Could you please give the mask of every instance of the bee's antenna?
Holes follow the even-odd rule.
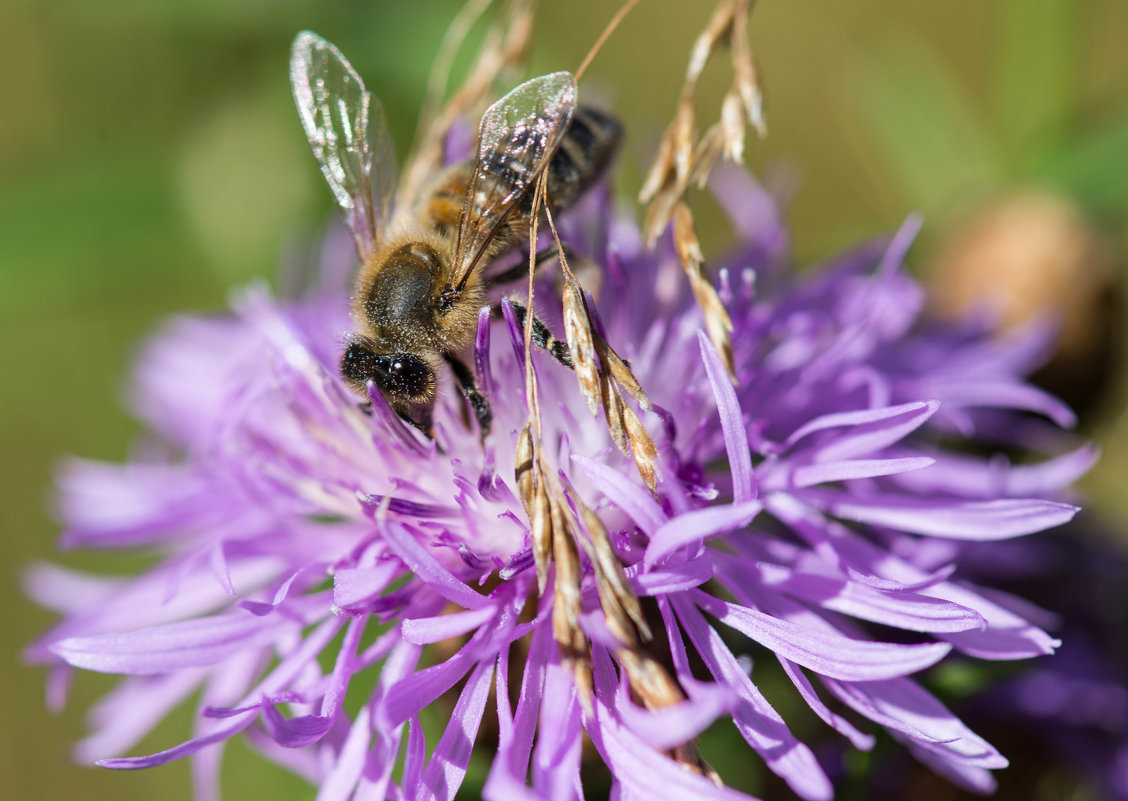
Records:
[[[599,38],[588,53],[575,73],[575,79],[577,83],[589,65],[606,41],[633,7],[637,4],[638,0],[627,0],[609,23]]]

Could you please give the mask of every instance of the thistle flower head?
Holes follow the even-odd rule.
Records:
[[[514,455],[526,416],[524,338],[510,306],[502,320],[482,312],[475,350],[476,369],[495,414],[492,438],[481,443],[460,395],[441,386],[432,442],[403,424],[375,391],[366,413],[334,368],[347,319],[347,244],[331,236],[312,289],[285,300],[258,286],[239,293],[228,316],[175,319],[138,361],[133,401],[151,434],[126,465],[72,460],[59,477],[64,547],[143,550],[157,557],[141,574],[102,578],[44,565],[29,574],[28,591],[62,618],[28,652],[52,668],[56,702],[74,668],[119,674],[122,682],[91,712],[92,733],[77,746],[77,759],[129,770],[192,756],[199,798],[216,797],[219,754],[233,735],[321,787],[321,798],[454,798],[475,749],[494,753],[483,793],[489,799],[579,797],[588,758],[603,760],[621,797],[734,798],[692,743],[716,719],[729,719],[753,751],[803,799],[832,797],[823,768],[757,686],[757,665],[774,658],[814,714],[855,748],[868,748],[879,725],[935,770],[981,792],[1007,760],[912,678],[953,651],[983,660],[1015,659],[1050,653],[1057,642],[1025,616],[1022,602],[959,578],[964,544],[1023,536],[1065,522],[1077,510],[1055,498],[1094,458],[1086,446],[1035,464],[1012,465],[971,442],[1037,444],[1071,421],[1068,409],[1022,380],[1044,345],[1035,332],[1000,341],[970,327],[933,324],[922,317],[922,291],[901,267],[916,224],[812,272],[792,272],[774,205],[741,171],[724,171],[713,183],[741,238],[722,258],[718,295],[731,319],[735,385],[705,333],[669,237],[647,252],[635,222],[610,212],[605,195],[586,200],[561,226],[569,245],[606,268],[602,290],[592,302],[602,334],[628,361],[654,406],[639,416],[655,441],[660,480],[652,493],[591,411],[571,372],[536,352],[544,455],[577,522],[580,664],[554,637],[554,573],[539,594],[529,519],[520,500]],[[631,643],[600,595],[596,530],[610,538],[617,573],[637,596],[652,638]],[[154,755],[128,756],[157,720],[198,693],[199,713],[186,740]],[[444,710],[442,732],[422,731],[429,707]],[[547,302],[538,308],[557,332],[563,323]]]

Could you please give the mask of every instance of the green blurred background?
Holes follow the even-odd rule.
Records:
[[[171,312],[219,309],[231,287],[256,277],[272,278],[279,263],[318,235],[331,210],[291,106],[287,76],[288,45],[298,29],[312,28],[342,47],[388,110],[401,149],[409,140],[429,66],[456,2],[265,0],[178,2],[170,0],[8,0],[0,9],[0,360],[6,369],[0,397],[0,519],[5,542],[3,697],[0,764],[4,797],[24,799],[188,799],[186,763],[126,775],[70,764],[67,747],[83,733],[82,711],[113,683],[98,676],[79,676],[67,712],[52,716],[43,708],[43,672],[23,666],[17,651],[52,620],[21,598],[20,573],[33,560],[55,559],[50,493],[53,468],[66,453],[120,461],[138,429],[122,409],[130,361],[142,338]],[[912,209],[925,211],[927,224],[913,264],[926,270],[978,210],[1016,191],[1038,186],[1076,203],[1081,229],[1119,276],[1128,212],[1128,4],[1121,0],[903,3],[899,0],[765,0],[753,15],[750,35],[765,77],[770,137],[748,148],[754,169],[784,164],[801,182],[789,215],[799,261],[819,260],[867,235],[894,229]],[[627,122],[630,138],[618,182],[625,198],[637,193],[642,168],[674,106],[690,43],[714,3],[643,0],[592,67],[585,89],[611,103]],[[545,1],[539,16],[531,71],[574,68],[614,10],[605,0]],[[1086,482],[1096,506],[1118,526],[1128,521],[1128,497],[1119,486],[1128,458],[1128,423],[1121,412],[1123,393],[1114,381],[1088,409],[1083,424],[1105,449],[1105,461]],[[226,763],[227,798],[313,798],[313,791],[234,747]],[[133,563],[118,556],[72,554],[64,562],[109,571],[129,570]],[[185,715],[146,742],[155,749],[173,744],[189,729]],[[717,99],[727,78],[714,69],[704,104]]]

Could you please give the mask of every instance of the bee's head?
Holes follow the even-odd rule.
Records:
[[[346,382],[363,391],[368,380],[373,381],[394,409],[401,412],[413,406],[429,405],[435,398],[436,379],[434,371],[428,362],[419,356],[408,353],[379,353],[375,348],[375,343],[363,338],[353,338],[348,344],[340,362],[340,371]]]

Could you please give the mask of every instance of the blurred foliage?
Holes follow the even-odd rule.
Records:
[[[1088,213],[1110,225],[1122,225],[1128,202],[1128,161],[1116,155],[1128,152],[1128,91],[1106,103],[1089,103],[1081,89],[1085,81],[1078,31],[1092,16],[1090,7],[1067,0],[1049,0],[1033,4],[1015,0],[999,3],[993,63],[981,82],[990,91],[988,107],[977,106],[974,85],[962,82],[953,65],[922,40],[909,37],[902,30],[881,30],[868,56],[847,66],[861,113],[874,142],[884,149],[884,162],[904,193],[931,219],[941,221],[966,209],[969,202],[1022,185],[1040,185],[1076,199]]]
[[[23,667],[17,653],[52,617],[21,598],[18,576],[30,560],[55,558],[48,496],[53,466],[67,454],[121,460],[138,428],[126,414],[129,361],[140,340],[171,312],[219,308],[233,283],[269,276],[329,219],[329,203],[290,106],[287,78],[288,43],[302,27],[317,30],[342,48],[386,105],[400,149],[409,141],[429,67],[455,1],[255,0],[180,3],[169,0],[9,0],[0,12],[0,238],[0,357],[8,372],[0,398],[0,520],[8,547],[3,600],[8,647],[0,675],[7,714],[0,730],[0,773],[12,798],[189,798],[187,763],[130,775],[72,766],[65,750],[83,731],[81,711],[113,682],[105,677],[80,675],[64,715],[44,712],[42,672]],[[763,1],[754,14],[751,35],[766,78],[770,137],[749,147],[754,170],[785,161],[801,172],[802,186],[789,213],[801,261],[825,257],[864,235],[893,228],[914,208],[930,214],[928,248],[960,214],[992,194],[1036,182],[1075,198],[1103,231],[1122,244],[1128,201],[1128,99],[1122,77],[1128,73],[1128,5],[1121,0],[904,3],[893,0]],[[637,191],[641,170],[675,103],[690,42],[712,4],[643,0],[595,63],[582,90],[612,105],[627,123],[630,139],[618,181],[626,200]],[[613,10],[601,0],[543,3],[531,71],[575,67]],[[225,769],[229,798],[310,798],[311,790],[234,745]],[[1117,478],[1128,465],[1128,421],[1113,413],[1099,432],[1107,462],[1092,482],[1100,500],[1128,521],[1128,503]],[[184,712],[142,743],[141,750],[164,748],[182,738],[190,725]],[[125,572],[131,563],[110,555],[67,555],[69,564]]]

